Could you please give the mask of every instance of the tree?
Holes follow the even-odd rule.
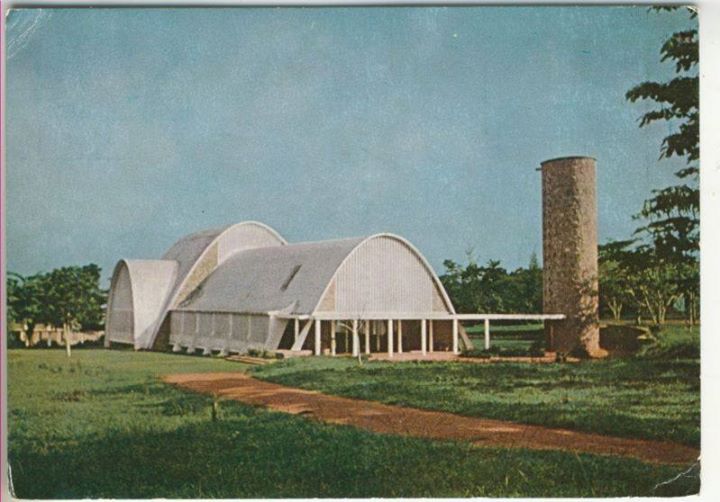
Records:
[[[510,311],[520,313],[535,313],[542,312],[543,308],[542,293],[543,295],[543,286],[542,269],[540,268],[536,254],[532,252],[529,263],[528,268],[519,268],[509,274],[508,279],[508,298],[506,301]]]
[[[16,322],[21,322],[28,326],[28,332],[32,332],[35,324],[40,323],[49,324],[63,328],[66,338],[68,332],[73,329],[96,329],[103,325],[105,303],[107,299],[107,291],[100,288],[100,280],[101,268],[94,264],[83,266],[63,267],[44,274],[39,274],[29,277],[23,277],[18,274],[9,273],[7,282],[8,290],[8,318]]]
[[[639,100],[650,100],[660,106],[642,115],[639,127],[644,127],[660,121],[666,122],[673,131],[662,140],[659,159],[684,158],[687,165],[674,174],[682,182],[653,192],[653,196],[645,202],[642,209],[635,217],[646,222],[635,232],[646,239],[645,245],[653,248],[650,253],[655,261],[653,268],[656,273],[659,262],[666,266],[663,275],[671,272],[676,274],[674,285],[684,300],[686,312],[692,323],[696,319],[699,290],[698,258],[699,254],[699,168],[697,163],[700,155],[699,140],[699,79],[697,69],[699,57],[697,29],[693,28],[674,33],[666,40],[661,49],[661,62],[670,61],[675,63],[676,77],[667,82],[644,82],[627,91],[626,98],[632,102]],[[657,7],[653,10],[672,11],[679,7]],[[696,19],[696,11],[689,7],[690,19]]]
[[[632,303],[637,313],[647,313],[654,324],[661,324],[665,322],[668,310],[683,296],[682,283],[679,279],[685,273],[678,265],[668,261],[658,253],[655,247],[647,245],[637,245],[635,240],[611,242],[600,247],[601,253],[601,273],[608,272],[609,267],[613,274],[600,277],[600,290],[601,300],[612,310],[611,303],[620,310],[625,302]]]
[[[446,272],[440,278],[458,312],[471,313],[530,312],[542,312],[542,271],[535,256],[531,257],[529,268],[519,268],[509,274],[498,260],[489,260],[485,266],[478,265],[471,252],[467,252],[468,265],[463,266],[451,260],[444,261]]]
[[[35,276],[25,277],[16,273],[8,272],[7,277],[7,300],[6,304],[8,321],[18,323],[26,326],[27,333],[32,333],[35,325],[42,317],[42,313],[43,307],[41,301],[41,276]]]
[[[610,311],[615,321],[620,321],[625,306],[633,301],[630,293],[631,285],[627,263],[626,248],[635,241],[612,241],[599,246],[599,297],[601,309],[606,308]]]
[[[689,255],[693,256],[697,254],[699,243],[699,188],[698,184],[699,170],[697,163],[700,155],[699,140],[699,79],[697,69],[699,58],[697,28],[671,34],[661,48],[661,62],[674,61],[677,76],[668,82],[644,82],[626,92],[626,98],[632,102],[639,100],[652,100],[660,106],[644,114],[640,119],[640,127],[645,127],[659,121],[666,121],[674,130],[662,140],[660,151],[660,160],[674,157],[685,158],[687,166],[674,173],[683,183],[653,191],[653,197],[647,200],[637,217],[649,221],[637,231],[647,233],[661,254],[681,261]],[[662,7],[655,10],[674,10],[678,7]],[[697,17],[695,11],[691,10],[690,19]]]
[[[56,269],[46,275],[45,280],[44,298],[46,305],[44,313],[47,321],[57,326],[62,326],[66,329],[73,328],[85,329],[101,325],[104,311],[103,307],[106,301],[106,295],[99,285],[101,268],[94,264],[90,264],[82,267],[74,266]]]

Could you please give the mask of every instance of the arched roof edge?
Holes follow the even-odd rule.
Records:
[[[374,239],[385,237],[393,239],[408,247],[413,254],[418,258],[428,274],[430,275],[439,291],[446,305],[452,314],[456,313],[453,305],[445,289],[434,270],[421,252],[407,239],[399,235],[391,233],[384,232],[371,235],[360,241],[345,257],[335,270],[319,298],[317,303],[312,311],[313,315],[316,312],[340,270],[351,256],[362,246],[367,242]]]
[[[157,325],[154,327],[152,336],[150,340],[150,347],[154,345],[161,324],[171,306],[176,300],[180,292],[187,281],[192,275],[198,265],[206,255],[209,249],[222,238],[223,235],[235,228],[242,226],[250,225],[262,228],[278,239],[281,245],[288,245],[287,240],[283,237],[274,229],[268,225],[258,221],[252,220],[247,220],[230,225],[225,228],[216,235],[205,247],[183,278],[180,283],[176,285],[163,306]]]

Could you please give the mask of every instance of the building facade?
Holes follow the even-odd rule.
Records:
[[[275,350],[310,351],[317,355],[323,354],[419,351],[458,351],[472,346],[457,318],[454,308],[439,279],[421,253],[404,238],[391,234],[379,234],[361,238],[290,244],[271,228],[258,222],[244,222],[217,230],[202,231],[181,239],[159,260],[120,260],[114,271],[108,304],[106,344],[118,343],[131,344],[137,349],[202,351],[206,353],[244,353],[250,350]]]

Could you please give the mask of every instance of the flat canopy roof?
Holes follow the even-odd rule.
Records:
[[[561,320],[567,317],[563,314],[496,314],[491,313],[485,314],[460,314],[438,313],[404,313],[406,314],[376,312],[370,313],[357,313],[356,315],[337,313],[317,314],[313,315],[301,314],[291,314],[279,312],[270,312],[269,314],[281,319],[296,319],[305,320],[309,319],[328,320],[345,320],[350,319],[381,320],[393,319],[394,320],[456,320],[460,321],[501,320],[536,320],[540,321],[549,320]]]

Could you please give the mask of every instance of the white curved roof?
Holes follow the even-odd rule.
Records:
[[[216,249],[215,258],[221,262],[241,250],[260,246],[264,247],[273,245],[282,246],[288,242],[273,229],[265,224],[254,221],[247,221],[214,229],[208,229],[185,236],[176,242],[163,256],[162,261],[175,263],[176,268],[171,285],[163,295],[158,297],[161,304],[156,316],[155,321],[145,334],[135,329],[136,345],[145,348],[150,348],[154,342],[163,320],[187,282],[191,280],[193,273],[201,264],[206,256],[212,249]],[[138,345],[137,336],[142,336],[142,343]]]
[[[178,263],[177,280],[177,284],[181,283],[191,270],[193,266],[199,259],[205,250],[216,240],[219,235],[231,226],[224,227],[215,229],[208,229],[187,235],[175,242],[169,250],[163,255],[162,260],[173,260]]]
[[[311,314],[315,312],[338,272],[351,255],[365,243],[385,239],[401,243],[417,258],[433,285],[437,288],[448,311],[454,314],[454,310],[445,291],[431,267],[417,249],[401,237],[391,234],[377,234],[366,237],[293,244],[270,248],[258,248],[239,252],[220,266],[202,282],[194,292],[178,305],[179,310],[253,313],[279,311],[295,314]]]
[[[178,262],[171,260],[121,260],[116,267],[113,275],[114,283],[124,266],[127,271],[129,280],[126,286],[130,290],[124,293],[129,296],[132,306],[132,341],[136,348],[146,347],[154,333],[156,321],[163,307],[165,301],[175,281],[178,268]],[[113,333],[108,333],[109,339],[114,342]],[[112,297],[107,304],[110,309],[112,303]],[[113,287],[112,294],[118,294]]]
[[[185,280],[210,247],[224,236],[231,234],[244,227],[253,227],[268,235],[280,245],[284,245],[288,242],[269,226],[255,221],[246,221],[214,229],[209,229],[190,234],[177,241],[163,256],[162,260],[174,260],[178,262],[178,269],[176,283],[173,289],[173,295],[180,289]],[[231,239],[231,248],[225,252],[229,255],[239,250],[257,247],[252,241],[248,242],[243,240]],[[268,246],[267,242],[263,242],[263,247]]]
[[[178,308],[187,310],[227,312],[265,312],[279,310],[292,306],[291,313],[309,313],[313,311],[336,271],[345,259],[365,238],[346,239],[294,244],[269,248],[260,248],[242,251],[230,258],[213,272]]]

